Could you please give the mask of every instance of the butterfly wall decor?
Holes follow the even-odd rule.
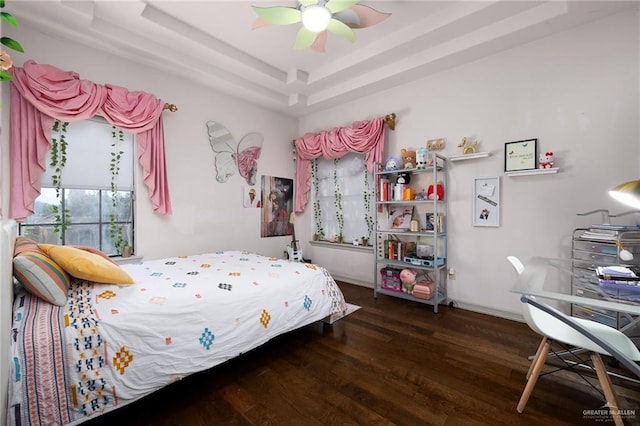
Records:
[[[206,124],[210,145],[215,154],[216,180],[221,183],[225,183],[234,174],[236,169],[249,185],[255,185],[258,165],[258,160],[260,156],[264,138],[262,134],[253,132],[245,135],[237,142],[226,127],[214,121],[208,121]]]

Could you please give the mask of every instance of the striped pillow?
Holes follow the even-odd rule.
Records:
[[[70,285],[70,279],[68,274],[55,262],[43,252],[37,248],[34,250],[26,251],[22,251],[13,258],[13,273],[16,278],[28,291],[42,299],[56,305],[65,306],[67,299],[67,290]]]
[[[38,247],[38,243],[34,240],[27,237],[22,236],[18,236],[15,241],[14,246],[14,257],[24,252],[30,251],[34,251],[41,252],[41,251]]]

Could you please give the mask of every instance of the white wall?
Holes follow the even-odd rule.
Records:
[[[291,140],[297,136],[297,121],[191,83],[188,75],[179,77],[148,68],[78,44],[44,35],[28,25],[21,23],[19,30],[12,31],[7,25],[2,30],[22,44],[26,54],[11,53],[17,66],[29,59],[79,73],[80,78],[103,84],[108,83],[151,93],[167,102],[176,104],[180,110],[174,113],[164,111],[165,144],[170,194],[173,207],[173,215],[165,217],[153,213],[146,188],[138,178],[136,209],[136,252],[148,259],[181,254],[190,254],[223,249],[248,249],[275,256],[282,256],[284,247],[290,242],[290,237],[260,238],[260,209],[246,209],[242,207],[242,189],[247,182],[237,173],[224,184],[216,182],[214,155],[210,147],[205,124],[209,120],[215,120],[227,127],[237,140],[249,132],[260,132],[265,137],[258,170],[258,174],[294,178],[295,170],[291,157]],[[2,199],[8,215],[8,131],[2,131]],[[4,91],[2,114],[4,123],[8,122],[9,100],[7,87]],[[167,66],[175,69],[181,65],[168,62]],[[260,187],[260,175],[256,187]]]
[[[22,42],[26,55],[13,55],[18,65],[28,58],[78,72],[85,79],[149,92],[179,106],[179,112],[164,114],[168,172],[174,215],[162,218],[151,211],[145,188],[139,184],[137,206],[137,250],[148,259],[229,248],[248,249],[279,257],[289,238],[259,238],[259,211],[241,208],[241,190],[245,182],[236,174],[225,185],[215,182],[214,160],[205,129],[206,120],[218,120],[238,138],[253,130],[266,136],[258,174],[294,178],[290,141],[297,136],[395,112],[398,117],[396,132],[388,132],[388,153],[398,154],[401,147],[421,147],[428,138],[445,137],[449,141],[444,155],[459,155],[457,145],[463,136],[480,139],[480,150],[493,153],[489,158],[452,164],[449,172],[448,261],[456,270],[456,280],[449,282],[449,295],[461,305],[511,316],[521,312],[517,296],[508,292],[515,275],[504,257],[512,253],[525,260],[534,255],[569,257],[571,229],[597,221],[598,217],[580,218],[575,213],[603,207],[617,213],[626,209],[608,198],[605,190],[619,182],[637,178],[639,167],[639,16],[627,13],[584,26],[389,90],[295,120],[231,98],[189,82],[187,74],[181,79],[79,45],[41,34],[22,22],[18,32],[5,26],[6,33]],[[307,244],[313,227],[310,208],[296,221],[296,230],[306,256],[327,267],[334,276],[371,284],[374,271],[372,254],[312,247]],[[554,150],[559,174],[516,178],[503,176],[504,142],[538,137],[541,150]],[[502,176],[502,225],[498,228],[478,228],[471,225],[471,197],[473,177]],[[8,132],[2,131],[2,206],[8,206]],[[3,123],[7,123],[8,90],[3,90]]]
[[[299,134],[347,125],[353,121],[381,116],[394,111],[398,116],[396,130],[388,133],[386,153],[398,155],[401,148],[419,148],[429,139],[443,137],[448,140],[444,155],[462,154],[457,145],[464,136],[481,141],[479,151],[491,151],[491,157],[450,164],[448,198],[448,263],[456,269],[456,280],[449,280],[449,296],[461,305],[508,316],[519,315],[521,307],[517,296],[509,291],[515,275],[505,256],[513,253],[525,261],[532,256],[570,257],[572,229],[601,221],[599,216],[577,217],[576,213],[606,207],[613,213],[629,210],[608,197],[607,190],[619,182],[638,178],[639,148],[639,27],[637,14],[621,14],[494,55],[464,66],[428,76],[421,80],[304,117],[299,124]],[[558,174],[518,177],[504,177],[504,142],[538,137],[539,151],[555,151]],[[499,228],[472,227],[471,218],[473,177],[501,176],[502,194],[501,224]],[[303,247],[314,262],[326,264],[334,275],[360,282],[372,282],[373,259],[371,254],[314,247]],[[313,229],[311,205],[299,221],[301,229]]]

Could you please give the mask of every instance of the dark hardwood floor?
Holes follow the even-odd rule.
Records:
[[[584,411],[602,408],[604,398],[575,374],[564,371],[541,377],[523,414],[518,414],[515,408],[525,383],[525,377],[529,364],[527,357],[535,352],[540,339],[525,324],[454,308],[441,306],[438,314],[429,306],[381,295],[375,300],[371,289],[339,283],[348,302],[359,305],[361,309],[331,326],[317,323],[278,338],[253,351],[206,372],[195,374],[130,405],[85,423],[89,426],[110,425],[484,425],[591,425],[614,424],[609,417],[590,417]],[[625,417],[625,424],[640,424],[640,385],[615,379],[614,383],[620,400],[621,409],[634,410],[635,414]]]

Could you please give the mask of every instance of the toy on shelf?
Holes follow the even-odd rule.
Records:
[[[402,168],[407,169],[412,169],[416,167],[416,151],[412,150],[408,150],[403,148],[402,150],[401,148],[402,164]]]
[[[423,188],[422,190],[414,195],[414,200],[421,201],[426,201],[427,199],[427,195],[425,190]]]
[[[397,174],[396,182],[397,184],[401,184],[408,185],[410,182],[411,175],[410,173],[406,173],[402,172]]]
[[[402,283],[402,291],[406,293],[414,295],[416,297],[424,299],[430,299],[434,292],[434,283],[425,279],[418,280],[416,271],[409,269],[403,269],[399,276]]]
[[[433,159],[427,156],[429,151],[426,147],[422,147],[417,150],[416,151],[416,168],[419,169],[424,169],[429,166],[433,165]]]
[[[463,154],[472,154],[476,152],[477,144],[478,146],[478,142],[477,140],[472,143],[468,142],[466,137],[463,137],[461,143],[457,146],[463,149],[462,150]]]
[[[550,152],[541,153],[539,157],[539,168],[543,169],[552,168],[553,168],[554,160],[554,156],[553,152],[549,151]]]
[[[417,274],[415,271],[408,269],[403,269],[400,273],[400,279],[402,283],[402,290],[403,292],[411,294],[416,283],[416,278]]]
[[[385,171],[392,171],[399,170],[401,162],[400,161],[397,157],[391,157],[387,158],[385,165]]]
[[[432,200],[434,199],[439,200],[443,200],[444,198],[444,188],[442,184],[438,182],[436,186],[430,184],[427,190],[427,199]]]
[[[427,149],[430,151],[440,151],[444,149],[446,144],[446,142],[444,138],[440,138],[436,139],[432,139],[427,141]]]

